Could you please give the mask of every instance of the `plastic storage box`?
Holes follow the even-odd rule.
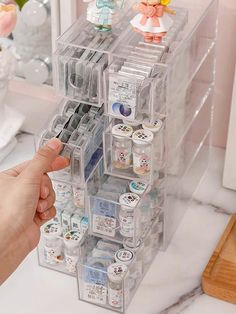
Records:
[[[44,267],[70,275],[75,276],[76,274],[76,264],[80,255],[80,251],[79,246],[87,235],[89,226],[88,217],[89,212],[88,195],[92,195],[96,191],[95,189],[101,181],[104,174],[103,158],[100,158],[90,177],[82,188],[78,185],[53,179],[53,185],[56,195],[56,201],[55,205],[56,209],[56,215],[53,220],[49,222],[46,226],[42,227],[41,238],[38,248],[38,252],[39,264]]]
[[[117,45],[121,38],[121,35],[128,25],[133,13],[132,8],[133,1],[126,1],[125,5],[121,13],[116,16],[114,23],[112,32],[99,32],[95,30],[93,25],[83,16],[64,33],[57,41],[57,48],[54,56],[55,80],[57,89],[60,94],[68,98],[90,104],[96,106],[101,107],[105,101],[104,97],[103,80],[103,72],[107,67],[109,62],[108,58],[110,53]]]
[[[60,184],[71,185],[73,193],[68,193],[70,200],[65,201],[67,193],[62,192],[62,201],[58,201],[58,214],[53,223],[60,227],[61,246],[65,251],[56,250],[64,262],[56,264],[45,263],[45,253],[47,259],[47,237],[39,248],[40,265],[70,273],[66,261],[76,254],[79,296],[81,300],[119,312],[124,313],[145,273],[158,250],[165,250],[189,205],[199,184],[207,169],[210,150],[213,110],[213,96],[215,80],[215,57],[218,1],[214,0],[199,1],[179,0],[175,6],[176,14],[173,18],[173,26],[161,44],[145,43],[140,35],[134,32],[128,21],[136,14],[130,8],[124,11],[126,15],[114,28],[111,33],[99,33],[83,18],[78,21],[64,34],[58,39],[55,59],[58,87],[62,94],[69,98],[57,118],[60,130],[61,125],[60,116],[72,117],[77,114],[75,101],[82,102],[84,107],[94,105],[89,109],[94,112],[101,109],[97,123],[104,121],[98,133],[100,141],[94,140],[94,130],[83,148],[79,148],[80,154],[75,163],[73,157],[79,147],[65,143],[64,151],[71,153],[71,168],[55,174],[60,196]],[[79,213],[78,217],[88,217],[88,229],[79,242],[76,252],[61,238],[73,229],[81,231],[81,222],[70,219]],[[143,195],[139,194],[137,187],[144,187]],[[70,228],[66,228],[66,222],[70,221]],[[58,265],[64,265],[63,271]],[[68,221],[66,213],[70,212]]]
[[[84,301],[95,304],[99,306],[119,312],[124,313],[132,299],[139,285],[147,271],[160,246],[159,222],[157,218],[152,224],[151,227],[142,239],[133,247],[132,241],[124,241],[123,245],[118,246],[117,243],[108,242],[92,236],[87,237],[81,245],[81,254],[77,265],[78,271],[79,298]]]
[[[97,186],[89,196],[89,233],[95,236],[110,240],[114,242],[123,243],[124,240],[128,238],[135,243],[139,241],[140,239],[150,227],[154,218],[159,214],[160,208],[163,204],[164,194],[160,184],[159,189],[154,186],[152,187],[142,182],[119,179],[111,176],[105,175],[101,179]]]
[[[163,168],[165,153],[164,134],[165,124],[165,120],[157,119],[154,124],[150,124],[148,121],[144,121],[143,124],[129,124],[129,122],[116,119],[113,119],[104,133],[103,143],[105,163],[105,172],[111,175],[133,180],[140,180],[144,182],[153,183],[159,176],[159,171]]]
[[[68,100],[63,100],[60,106],[59,114],[56,114],[49,123],[49,127],[42,132],[40,136],[39,145],[43,145],[46,141],[52,137],[57,137],[65,144],[61,155],[69,159],[70,161],[70,166],[63,170],[51,174],[53,179],[62,181],[69,184],[72,183],[83,188],[100,159],[102,155],[103,132],[107,125],[108,119],[105,117],[103,107],[99,108],[91,106],[86,104]]]

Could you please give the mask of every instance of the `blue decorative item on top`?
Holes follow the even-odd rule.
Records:
[[[95,25],[95,29],[101,31],[110,31],[112,27],[113,22],[113,18],[116,12],[123,7],[124,3],[124,0],[84,0],[84,2],[90,3],[88,4],[87,15],[87,20]]]

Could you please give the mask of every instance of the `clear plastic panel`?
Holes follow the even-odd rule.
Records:
[[[98,108],[88,105],[67,100],[68,101],[63,100],[61,104],[60,113],[54,116],[51,120],[48,128],[41,133],[39,144],[40,147],[48,140],[53,137],[57,137],[63,142],[64,146],[61,155],[69,159],[71,164],[66,169],[52,173],[51,176],[53,179],[62,181],[71,184],[71,183],[83,187],[98,163],[103,153],[102,145],[103,137],[103,132],[107,126],[108,120],[104,115],[103,108]]]
[[[81,254],[80,250],[79,241],[84,241],[82,240],[86,237],[87,231],[84,233],[78,230],[74,229],[68,232],[63,236],[62,232],[59,236],[48,236],[48,231],[42,231],[42,234],[40,242],[38,246],[38,257],[39,265],[52,270],[64,273],[64,274],[72,276],[76,276],[76,266],[78,262],[79,258]],[[72,237],[70,236],[80,238],[77,245],[72,246],[67,244],[68,242],[68,237]],[[47,229],[58,228],[58,224],[53,221],[43,226],[42,229],[46,230]]]
[[[137,242],[150,227],[152,219],[158,215],[160,211],[159,209],[163,204],[163,190],[156,181],[156,186],[151,187],[140,181],[131,181],[104,175],[93,189],[93,193],[90,193],[89,198],[89,233],[116,242],[123,243],[124,240],[128,238],[132,238],[133,242]],[[132,206],[133,202],[136,205]]]
[[[78,271],[78,277],[79,299],[120,313],[125,313],[125,312],[133,297],[139,285],[147,271],[160,246],[161,231],[159,219],[156,219],[147,233],[140,243],[138,249],[132,252],[133,256],[132,260],[129,265],[125,266],[127,270],[125,274],[120,281],[116,283],[116,284],[109,279],[108,271],[108,267],[116,261],[115,255],[117,250],[123,248],[122,244],[119,246],[115,243],[104,240],[91,236],[87,237],[81,246],[81,253],[79,261],[77,265]]]
[[[151,183],[159,177],[159,170],[163,167],[165,153],[164,140],[164,120],[162,120],[162,126],[158,132],[154,133],[148,130],[148,137],[151,132],[153,138],[150,142],[146,141],[146,134],[142,134],[144,129],[144,125],[139,124],[132,126],[126,121],[115,119],[114,118],[104,133],[104,137],[103,144],[104,152],[105,172],[111,175],[131,180],[138,179],[147,183]],[[126,137],[120,137],[113,134],[114,127],[119,125],[123,128],[127,127],[132,130],[130,136]],[[139,141],[135,140],[135,134],[140,133]]]
[[[217,9],[218,5],[217,1],[210,1],[205,1],[204,5],[200,3],[196,6],[196,10],[205,10],[197,24],[192,28],[189,27],[195,19],[193,16],[194,9],[190,10],[192,18],[186,30],[186,38],[179,43],[175,43],[171,46],[166,59],[166,63],[169,69],[168,88],[167,96],[170,100],[175,98],[176,93],[187,89],[190,82],[191,82],[214,47],[216,42],[216,30],[215,23],[217,16]],[[186,7],[191,6],[192,5],[186,3]],[[215,71],[211,71],[212,74]]]
[[[190,204],[194,193],[198,187],[202,179],[205,174],[208,167],[209,162],[210,144],[210,134],[206,132],[206,135],[199,144],[195,156],[191,152],[192,159],[186,168],[184,174],[182,178],[175,176],[168,176],[168,179],[166,181],[166,200],[164,210],[164,227],[163,248],[164,250],[168,247],[169,243],[179,224]]]
[[[194,157],[198,150],[201,143],[210,131],[211,127],[212,117],[212,103],[213,93],[211,93],[200,110],[192,123],[186,129],[176,146],[169,148],[168,157],[166,161],[166,164],[168,168],[167,171],[170,174],[181,178],[186,170],[189,164]]]
[[[133,12],[131,8],[132,4],[132,1],[126,1],[124,8],[114,17],[112,32],[100,32],[95,29],[94,25],[86,20],[84,16],[74,23],[57,41],[57,49],[54,55],[55,77],[56,86],[59,93],[71,99],[81,101],[96,106],[100,107],[104,104],[103,85],[103,72],[108,65],[108,55],[114,45],[121,40],[119,37],[129,23]]]
[[[193,121],[189,126],[177,146],[177,147],[169,151],[166,165],[165,178],[162,185],[165,187],[165,197],[163,210],[164,218],[164,240],[163,249],[167,248],[170,240],[177,228],[190,203],[192,196],[208,166],[208,160],[210,148],[210,141],[209,143],[212,120],[212,103],[213,93],[211,93],[201,108]],[[199,164],[198,160],[202,161]]]
[[[201,179],[207,168],[211,136],[215,71],[216,26],[218,1],[210,0],[201,1],[180,0],[173,2],[175,13],[173,26],[160,44],[146,43],[141,34],[136,33],[129,23],[136,13],[131,7],[134,1],[128,1],[123,18],[118,18],[114,23],[112,31],[107,33],[95,31],[94,26],[86,21],[84,16],[58,39],[55,55],[56,77],[58,91],[70,99],[64,101],[41,139],[41,143],[54,136],[58,136],[64,143],[63,155],[70,158],[70,168],[53,174],[57,191],[57,217],[52,221],[60,226],[63,236],[70,228],[81,229],[81,217],[88,217],[87,225],[90,235],[83,238],[80,244],[78,270],[79,299],[117,312],[124,313],[159,247],[166,249],[186,210]],[[129,240],[137,245],[137,241],[142,244],[135,252],[135,259],[129,264],[127,273],[119,284],[112,282],[108,274],[108,266],[115,261],[115,252]],[[51,247],[43,237],[39,249],[40,265],[67,273],[63,249],[64,241],[60,235],[59,241],[55,240]],[[137,184],[145,186],[142,196],[137,190]],[[78,124],[83,128],[78,138]],[[83,101],[83,106],[74,100]],[[132,191],[129,185],[134,180]],[[60,261],[55,263],[55,255]],[[110,120],[104,116],[103,109]]]
[[[100,107],[102,106],[104,102],[102,77],[104,69],[108,66],[108,58],[106,54],[92,50],[91,51],[83,49],[66,47],[64,51],[56,51],[54,56],[56,73],[57,73],[56,87],[61,96],[65,96],[73,100],[77,100],[92,105]],[[104,40],[108,45],[112,39]],[[105,36],[98,34],[97,37]]]
[[[177,43],[182,40],[182,34],[188,21],[188,12],[186,9],[178,7],[172,7],[171,9],[177,13],[169,16],[173,19],[173,25],[163,39],[161,43],[148,43],[144,42],[142,35],[134,31],[134,30],[130,25],[127,27],[127,31],[123,34],[122,42],[118,45],[116,44],[111,51],[111,57],[116,56],[121,58],[125,58],[129,61],[133,61],[137,63],[145,61],[150,64],[155,68],[155,65],[165,62],[165,55],[168,51],[170,47],[173,43]]]
[[[155,121],[155,119],[165,114],[166,110],[165,96],[166,86],[166,67],[161,65],[155,67],[155,72],[153,69],[153,65],[149,64],[144,60],[143,62],[132,61],[127,59],[113,58],[113,61],[104,73],[105,83],[105,103],[106,113],[111,116],[116,118],[125,119],[128,121],[133,121],[140,122],[147,120],[150,122]]]
[[[53,180],[53,186],[56,196],[55,209],[56,207],[56,216],[48,223],[53,225],[60,230],[60,233],[50,238],[49,239],[42,226],[41,239],[38,249],[38,259],[40,265],[53,270],[65,273],[66,274],[75,276],[75,268],[80,252],[78,246],[73,247],[66,245],[64,237],[71,231],[80,233],[80,241],[82,241],[87,233],[89,228],[88,195],[95,193],[96,188],[101,181],[104,173],[103,164],[103,159],[101,159],[86,184],[81,188],[80,186]]]

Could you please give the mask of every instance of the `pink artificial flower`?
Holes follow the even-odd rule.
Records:
[[[9,5],[4,4],[0,4],[0,37],[8,37],[11,33],[15,27],[17,19],[16,8],[17,7],[13,4],[7,4]]]

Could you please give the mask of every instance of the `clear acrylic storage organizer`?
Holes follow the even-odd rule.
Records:
[[[172,15],[173,25],[160,44],[147,43],[142,41],[142,37],[129,26],[122,40],[110,55],[110,64],[104,73],[105,85],[105,109],[107,114],[113,117],[126,119],[130,121],[142,121],[146,119],[153,123],[157,118],[166,114],[166,104],[167,74],[166,59],[172,45],[176,46],[181,39],[188,19],[188,11],[181,8],[172,8],[177,14]]]
[[[125,244],[117,249],[128,248],[126,243],[130,243],[136,249],[129,249],[129,254],[134,255],[130,263],[126,261],[123,265],[120,261],[116,266],[118,274],[123,267],[124,272],[120,279],[113,282],[110,275],[110,270],[109,266],[117,261],[115,252],[111,249],[118,244],[111,242],[105,242],[104,247],[110,247],[103,251],[100,249],[102,240],[96,237],[88,236],[81,245],[81,253],[77,267],[78,291],[80,300],[91,303],[95,305],[121,313],[125,313],[129,305],[149,267],[152,261],[156,255],[160,246],[159,220],[157,219],[152,222],[151,227],[142,239],[134,246],[130,241],[123,243]],[[127,260],[127,255],[122,256]]]
[[[166,112],[166,93],[165,95],[167,72],[165,66],[161,65],[155,67],[155,75],[153,71],[154,66],[144,62],[140,64],[140,62],[134,61],[128,59],[114,57],[113,61],[105,71],[104,74],[105,84],[105,107],[108,115],[114,118],[124,119],[128,121],[140,123],[145,120],[153,123],[158,117],[165,116]]]
[[[39,265],[46,268],[63,273],[67,275],[76,276],[76,266],[79,259],[80,254],[80,242],[86,237],[87,231],[83,231],[79,229],[71,229],[63,234],[60,225],[54,221],[50,221],[41,227],[41,239],[37,249],[38,253],[38,259]]]
[[[182,91],[187,89],[189,84],[193,79],[210,53],[214,49],[216,42],[216,20],[218,9],[218,1],[214,1],[208,0],[203,3],[197,3],[194,9],[191,1],[181,0],[178,5],[183,5],[187,10],[188,8],[189,16],[188,23],[184,30],[181,41],[175,43],[174,41],[166,55],[165,62],[169,69],[167,95],[168,99],[174,99],[177,93],[182,90]]]
[[[169,148],[165,166],[163,170],[164,177],[160,189],[163,185],[163,191],[164,199],[163,204],[160,208],[160,212],[163,213],[163,249],[166,249],[184,214],[188,208],[193,198],[194,193],[200,183],[208,168],[211,137],[212,109],[213,90],[211,91],[192,121],[188,125],[175,147]],[[170,134],[167,136],[174,136],[170,128]]]
[[[112,32],[100,32],[94,29],[94,25],[87,21],[84,16],[75,22],[63,35],[59,37],[56,44],[57,48],[54,54],[55,81],[58,92],[62,95],[73,100],[81,101],[91,105],[100,107],[104,104],[103,83],[103,72],[109,64],[108,55],[120,40],[120,36],[127,26],[133,14],[132,5],[133,1],[126,1],[123,9],[114,17]]]
[[[154,124],[149,124],[148,120],[142,124],[136,123],[130,123],[126,120],[112,119],[108,127],[104,132],[103,147],[104,152],[105,172],[110,175],[132,180],[140,180],[151,184],[155,180],[159,177],[159,171],[162,167],[164,162],[165,156],[164,138],[165,120],[157,119]]]
[[[79,251],[78,242],[70,244],[70,240],[68,244],[65,238],[72,231],[80,234],[75,234],[79,239],[79,244],[84,238],[85,234],[87,234],[89,226],[88,211],[88,195],[95,193],[94,190],[102,179],[104,171],[103,166],[103,159],[101,158],[90,177],[82,188],[74,184],[70,184],[60,181],[53,180],[53,187],[56,194],[56,200],[55,204],[56,212],[56,216],[48,223],[52,225],[52,229],[56,228],[58,232],[48,236],[44,229],[46,227],[42,227],[41,238],[38,248],[38,255],[39,265],[56,271],[62,272],[66,274],[75,276],[75,265],[81,252]]]
[[[58,114],[53,117],[48,125],[47,129],[42,132],[39,141],[39,147],[45,144],[50,138],[55,137],[59,138],[64,145],[60,154],[70,160],[70,164],[66,169],[54,172],[51,175],[52,179],[74,184],[78,186],[83,187],[98,163],[103,153],[102,145],[103,137],[103,132],[107,125],[108,120],[103,113],[103,107],[99,108],[69,100],[63,100]]]
[[[131,238],[135,243],[139,240],[150,226],[152,221],[159,213],[159,209],[163,204],[164,195],[163,184],[156,182],[155,186],[152,187],[140,181],[132,181],[113,177],[108,175],[105,175],[99,179],[101,180],[96,182],[97,186],[92,188],[92,193],[89,194],[88,202],[89,229],[89,234],[116,242],[122,243],[124,239]]]
[[[86,190],[85,211],[89,217],[88,232],[93,234],[81,239],[78,269],[79,299],[118,312],[124,313],[145,271],[137,271],[137,265],[149,265],[159,248],[165,250],[178,226],[190,203],[195,197],[195,193],[208,167],[211,139],[213,104],[213,95],[215,79],[215,65],[217,10],[218,1],[214,0],[197,1],[178,0],[178,7],[169,7],[176,10],[173,27],[160,44],[145,43],[142,36],[134,31],[128,21],[137,13],[129,9],[130,18],[120,19],[120,28],[115,26],[112,32],[107,35],[95,32],[93,26],[88,24],[84,17],[73,25],[58,41],[55,55],[56,59],[58,88],[73,101],[68,109],[58,112],[64,117],[70,112],[75,113],[73,99],[82,100],[88,104],[93,104],[98,107],[105,102],[104,110],[110,119],[104,130],[103,139],[104,170],[96,180],[74,180],[72,175],[65,178],[58,176],[61,181]],[[126,248],[129,243],[139,257],[127,266],[128,270],[125,276],[118,281],[111,275],[109,265],[117,260],[116,252],[104,252],[104,247]],[[125,202],[130,200],[127,194],[130,181],[139,182],[147,185],[147,189],[133,207],[123,203],[122,194],[126,194]],[[126,181],[121,195],[115,191],[119,186],[118,181]],[[130,108],[123,106],[130,96]],[[100,48],[108,43],[112,43],[105,51]],[[149,205],[150,200],[154,202],[153,207]],[[94,169],[101,163],[99,159]],[[92,182],[89,190],[87,183]],[[83,61],[83,54],[88,59]],[[100,62],[92,62],[98,58]],[[154,241],[156,245],[148,245]],[[124,268],[119,266],[118,272]],[[82,209],[77,205],[77,211]],[[146,246],[148,251],[142,251]],[[94,175],[90,172],[90,179]],[[150,227],[155,223],[155,228]]]

